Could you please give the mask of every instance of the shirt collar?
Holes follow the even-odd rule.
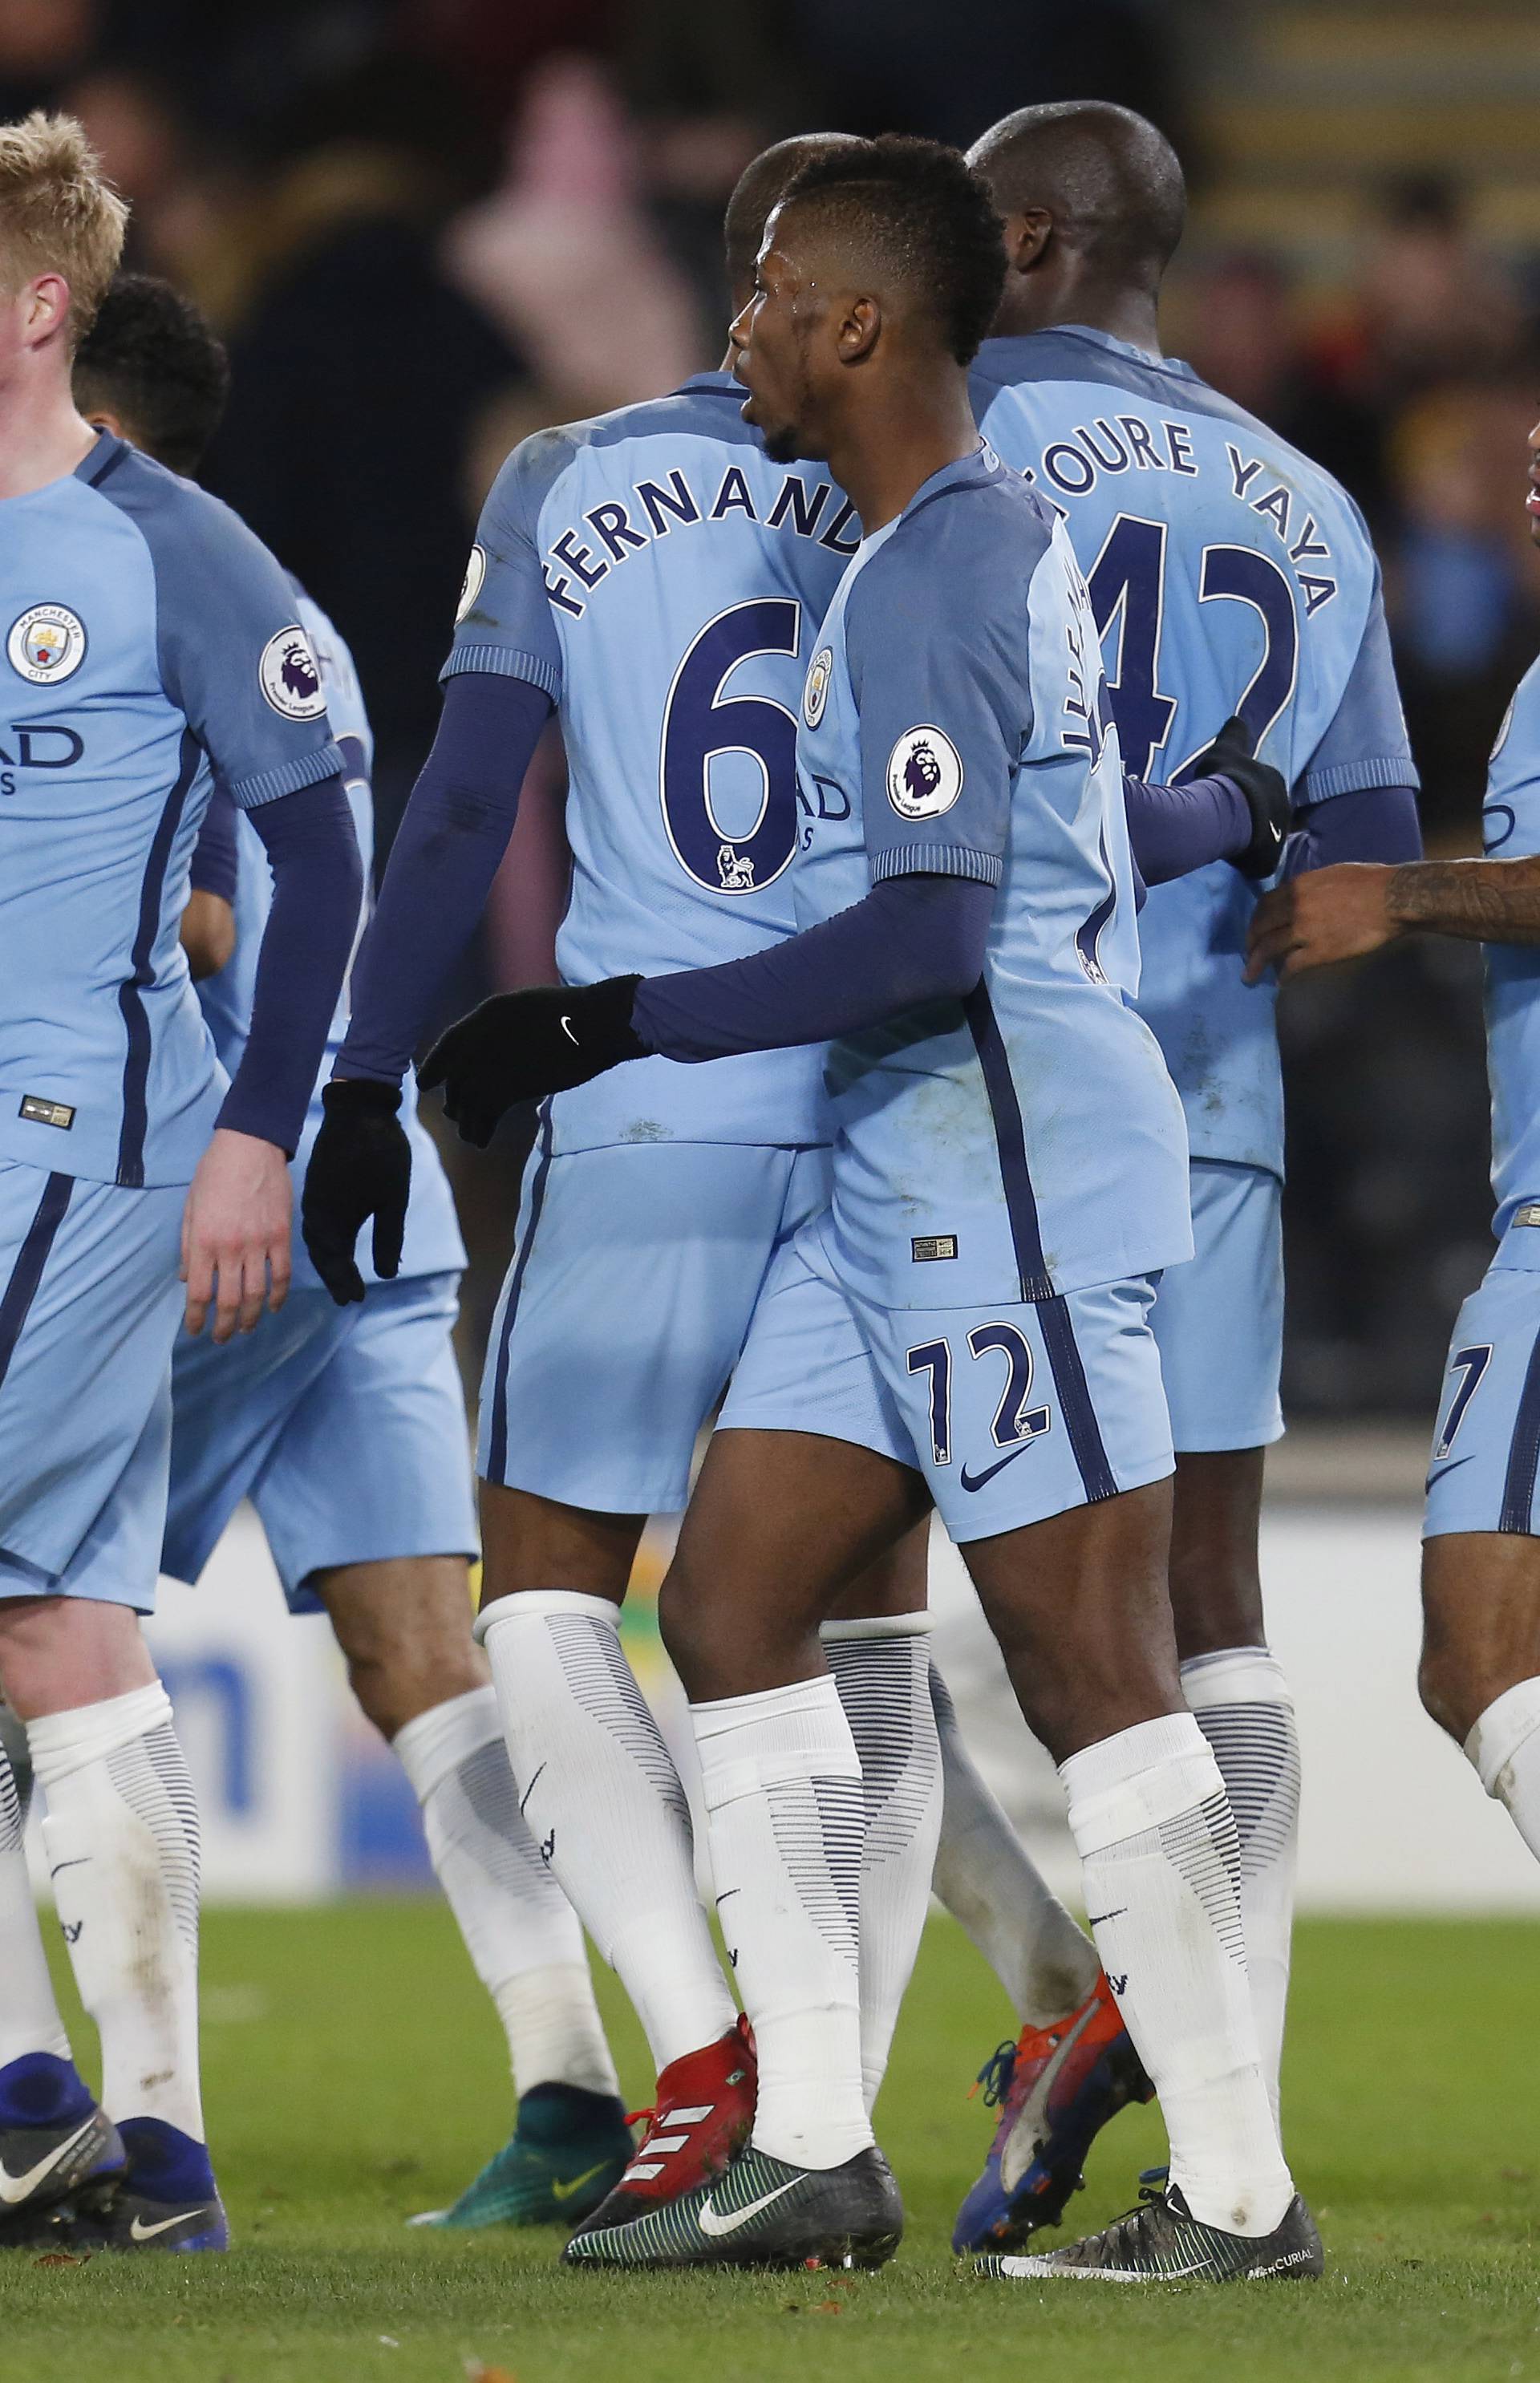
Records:
[[[1044,333],[1026,335],[1029,338],[1061,333],[1099,347],[1109,352],[1155,370],[1164,370],[1190,380],[1198,377],[1192,366],[1184,360],[1169,356],[1153,356],[1135,344],[1122,340],[1099,328],[1086,325],[1067,323],[1046,327]]]
[[[742,399],[747,394],[730,371],[719,369],[696,375],[671,393],[676,396],[702,393],[733,394]]]

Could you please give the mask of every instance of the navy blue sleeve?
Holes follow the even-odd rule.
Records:
[[[239,880],[236,807],[228,795],[217,787],[212,792],[191,861],[190,883],[191,891],[212,894],[233,906]]]
[[[438,734],[413,789],[391,852],[380,895],[353,969],[351,1022],[335,1073],[399,1085],[426,1026],[433,1001],[478,920],[513,827],[524,779],[552,708],[550,696],[525,678],[469,670],[447,679]]]
[[[1230,780],[1221,775],[1176,785],[1156,784],[1125,775],[1124,791],[1130,846],[1137,871],[1146,886],[1158,885],[1248,849],[1255,835],[1255,826],[1243,795]]]
[[[1281,873],[1285,879],[1340,862],[1371,862],[1396,865],[1419,859],[1423,851],[1415,787],[1409,784],[1358,789],[1312,805],[1302,815],[1301,825],[1287,840]]]
[[[644,980],[631,1011],[634,1031],[652,1051],[677,1060],[701,1061],[745,1052],[819,1043],[862,1031],[924,1004],[967,996],[981,977],[995,895],[990,884],[957,876],[905,875],[882,880],[856,905],[782,943],[732,963]]]
[[[339,776],[264,803],[248,814],[267,855],[275,890],[260,948],[248,1043],[217,1121],[220,1126],[272,1142],[291,1156],[299,1142],[353,944],[363,894],[363,870],[349,799]]]

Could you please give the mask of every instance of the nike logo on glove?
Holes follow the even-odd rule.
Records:
[[[195,2208],[148,2225],[136,2214],[130,2227],[130,2238],[137,2242],[148,2241],[201,2214],[199,2209]]]
[[[0,2204],[14,2205],[24,2201],[89,2132],[94,2121],[93,2116],[64,2142],[56,2146],[30,2169],[14,2176],[0,2160]]]
[[[559,1021],[561,1030],[576,1048],[578,1045],[578,1039],[573,1031],[569,1016],[562,1015]]]
[[[795,2178],[788,2182],[758,2198],[742,2208],[728,2215],[720,2216],[713,2210],[709,2194],[698,2212],[698,2222],[702,2232],[710,2239],[728,2236],[739,2230],[756,2216],[794,2189],[799,2179]]]

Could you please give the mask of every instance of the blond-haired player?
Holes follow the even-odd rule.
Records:
[[[223,1340],[282,1301],[290,1270],[288,1168],[345,967],[361,888],[357,847],[316,673],[286,578],[225,507],[83,421],[71,398],[71,360],[118,263],[126,214],[75,121],[37,113],[0,130],[0,1688],[22,1721],[48,1812],[43,1834],[79,1991],[103,2039],[102,2105],[81,2083],[54,2001],[22,1855],[14,1781],[0,1755],[0,2234],[135,2248],[222,2249],[228,2232],[203,2138],[197,2057],[198,1822],[186,1768],[138,1616],[153,1607],[166,1491],[171,1351],[179,1318]],[[276,881],[249,1046],[232,1084],[218,1070],[178,940],[191,850],[216,772],[261,834]]]

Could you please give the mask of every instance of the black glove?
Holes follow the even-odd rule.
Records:
[[[462,1139],[485,1149],[504,1113],[512,1105],[580,1085],[624,1060],[648,1056],[631,1026],[631,1008],[641,977],[633,974],[581,988],[539,988],[494,995],[449,1029],[438,1040],[417,1072],[424,1090],[443,1083],[445,1114],[458,1128]]]
[[[1243,852],[1228,856],[1230,862],[1244,877],[1260,880],[1270,876],[1277,870],[1293,820],[1288,784],[1277,770],[1253,758],[1253,736],[1238,714],[1226,722],[1214,744],[1192,763],[1185,776],[1195,779],[1223,776],[1238,787],[1250,809],[1253,825],[1252,841]]]
[[[397,1117],[401,1096],[400,1089],[365,1079],[328,1082],[323,1093],[324,1118],[306,1168],[302,1201],[302,1228],[305,1244],[321,1280],[339,1305],[362,1302],[366,1289],[354,1256],[358,1237],[366,1220],[374,1216],[373,1258],[376,1273],[386,1279],[397,1276],[400,1260],[412,1172],[411,1144]]]

